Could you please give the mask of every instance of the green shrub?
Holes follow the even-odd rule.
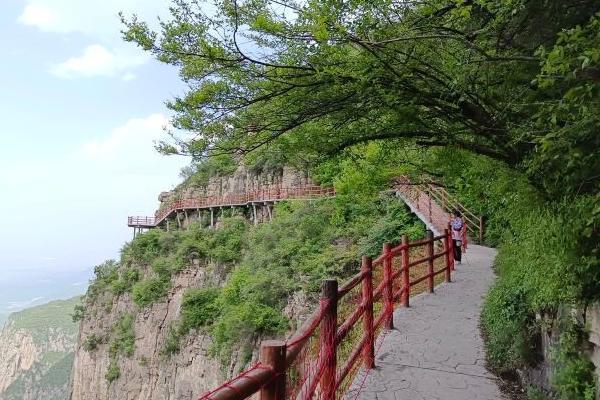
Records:
[[[219,294],[219,290],[214,288],[206,288],[202,289],[190,289],[184,293],[183,298],[181,312],[181,328],[183,332],[187,332],[192,329],[196,329],[202,327],[212,324],[220,312],[220,307],[218,302]]]
[[[402,235],[407,235],[411,241],[424,237],[425,233],[424,227],[422,223],[416,221],[414,216],[406,205],[395,199],[385,198],[383,207],[385,215],[377,220],[370,230],[365,238],[361,241],[362,253],[375,258],[382,253],[382,244],[385,243],[397,244],[401,242]]]
[[[161,352],[161,354],[168,356],[179,352],[180,348],[180,341],[182,336],[180,328],[171,326],[167,335],[164,346]]]
[[[97,349],[98,345],[103,343],[104,341],[103,337],[99,336],[94,333],[86,337],[82,345],[85,351],[91,352]]]
[[[535,338],[535,318],[528,305],[523,289],[519,286],[506,281],[496,282],[487,295],[481,317],[483,329],[486,339],[488,361],[491,368],[499,373],[506,373],[530,364],[535,364],[536,358],[534,342]]]
[[[239,261],[242,257],[243,241],[248,224],[245,218],[239,217],[231,217],[223,220],[219,229],[212,231],[213,232],[208,249],[208,256],[220,263],[231,263]]]
[[[152,229],[147,232],[136,236],[122,251],[123,258],[143,264],[148,264],[156,257],[160,255],[164,250],[162,246],[165,242],[161,239],[166,233],[159,229]]]
[[[115,360],[111,360],[107,369],[107,371],[105,375],[105,379],[110,383],[111,383],[120,377],[120,369],[116,361]]]
[[[166,257],[158,257],[152,261],[151,266],[152,271],[159,277],[165,279],[170,279],[172,270],[172,266],[173,262],[170,258]]]
[[[81,304],[76,304],[74,308],[73,313],[71,316],[73,322],[77,322],[82,320],[85,316],[85,307]]]
[[[127,357],[131,357],[135,350],[134,316],[128,314],[121,317],[114,326],[111,333],[111,340],[109,346],[109,356],[112,358],[116,358],[121,355]]]
[[[582,351],[583,346],[587,336],[582,327],[578,325],[569,317],[564,317],[560,324],[560,336],[557,344],[550,355],[554,366],[553,384],[555,385],[560,400],[594,400],[596,392],[595,366]]]
[[[119,295],[130,291],[134,284],[139,281],[140,273],[138,269],[133,267],[127,267],[119,271],[119,277],[117,280],[113,281],[111,286],[113,293]]]
[[[135,304],[141,307],[144,307],[151,304],[165,296],[170,288],[170,281],[163,277],[153,277],[137,283],[132,288],[132,298]]]
[[[105,292],[110,285],[119,278],[118,272],[119,266],[115,260],[108,260],[103,263],[94,267],[94,274],[95,276],[93,281],[90,285],[87,292],[87,297],[93,301],[101,294]]]

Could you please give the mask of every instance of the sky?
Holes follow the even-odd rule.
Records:
[[[11,312],[58,298],[65,298],[85,291],[94,266],[107,259],[117,258],[122,245],[133,236],[126,224],[127,215],[152,215],[158,204],[157,198],[160,191],[172,189],[179,182],[179,170],[190,161],[186,158],[161,156],[153,148],[154,141],[165,137],[170,115],[164,103],[185,91],[175,68],[157,62],[148,54],[121,39],[118,13],[135,14],[155,25],[157,16],[168,17],[169,0],[106,0],[94,2],[78,0],[0,0],[0,207],[3,225],[0,231],[0,322]]]

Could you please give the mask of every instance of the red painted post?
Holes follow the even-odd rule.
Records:
[[[402,235],[402,245],[403,247],[401,251],[402,284],[403,290],[401,297],[401,305],[405,307],[409,307],[410,291],[410,286],[409,263],[409,250],[408,246],[409,242],[407,235]]]
[[[335,340],[337,328],[337,310],[338,282],[335,280],[324,280],[321,295],[321,301],[326,303],[328,308],[321,323],[320,338],[320,354],[324,359],[324,369],[320,383],[323,400],[335,400],[336,386],[336,347]]]
[[[373,305],[373,292],[372,269],[372,258],[363,255],[362,260],[361,269],[365,274],[362,281],[362,306],[364,307],[363,322],[363,330],[366,336],[366,340],[363,351],[364,366],[368,369],[371,369],[375,367],[374,358],[374,352]]]
[[[286,393],[286,371],[285,367],[286,355],[286,346],[285,342],[276,340],[269,340],[261,342],[260,355],[260,361],[262,365],[270,367],[276,376],[260,389],[260,400],[284,400]]]
[[[383,243],[383,253],[384,257],[383,261],[385,286],[384,289],[384,309],[387,314],[385,321],[385,327],[390,330],[393,329],[393,291],[392,270],[391,243]]]
[[[428,267],[428,290],[430,294],[434,292],[434,243],[433,237],[434,237],[432,230],[428,230],[426,235],[428,240],[427,245]]]
[[[451,282],[451,263],[450,254],[451,248],[449,244],[450,239],[451,240],[450,236],[450,232],[447,228],[444,231],[445,238],[444,239],[444,244],[445,260],[446,264],[445,271],[445,281],[447,282]]]

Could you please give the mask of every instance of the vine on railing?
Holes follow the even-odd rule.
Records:
[[[362,258],[361,270],[339,288],[337,280],[327,280],[323,282],[319,309],[310,317],[296,334],[286,341],[266,341],[261,344],[260,361],[241,374],[200,398],[208,400],[244,399],[260,391],[260,400],[280,400],[285,399],[306,400],[316,398],[331,400],[342,397],[350,391],[359,393],[360,387],[353,386],[354,377],[361,367],[367,371],[375,367],[375,340],[382,329],[393,329],[393,307],[398,304],[408,308],[411,294],[416,290],[426,290],[433,293],[437,277],[443,274],[445,282],[450,282],[454,265],[452,243],[449,230],[445,229],[442,235],[434,236],[430,230],[426,238],[411,242],[404,235],[401,243],[395,246],[384,244],[382,254],[374,260],[366,256]]]

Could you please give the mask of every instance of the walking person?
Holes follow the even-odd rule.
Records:
[[[454,217],[450,222],[451,227],[454,253],[454,258],[460,265],[462,258],[462,247],[465,243],[464,244],[465,229],[465,225],[460,212],[457,208],[453,213]]]

